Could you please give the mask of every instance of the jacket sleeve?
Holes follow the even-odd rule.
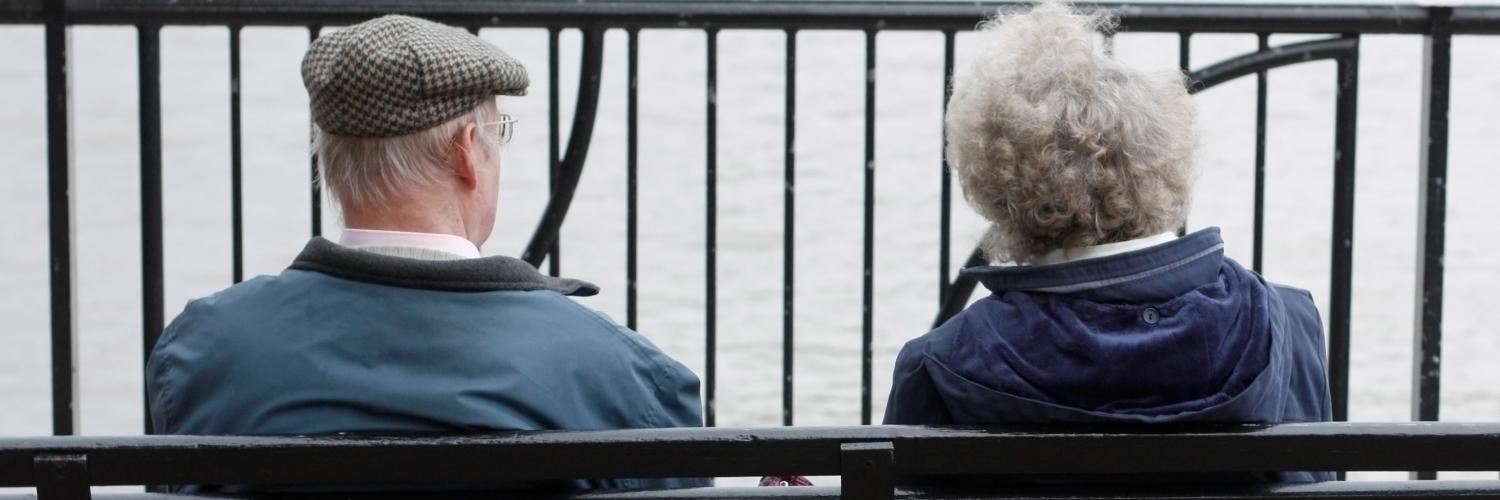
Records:
[[[927,357],[925,337],[921,337],[907,343],[898,356],[883,423],[889,425],[940,425],[954,423],[932,380],[926,370]]]
[[[642,414],[643,421],[641,427],[658,428],[687,427],[703,427],[703,410],[700,394],[700,381],[696,374],[658,348],[643,336],[626,328],[617,326],[620,334],[631,341],[643,356],[644,363],[638,365],[645,373],[642,379],[649,380],[651,386],[642,396],[652,402]],[[674,489],[712,486],[713,478],[623,478],[611,480],[598,481],[593,486],[597,488],[640,489]]]
[[[696,375],[658,350],[655,354],[661,358],[662,376],[658,379],[663,382],[659,390],[659,400],[666,427],[703,427],[702,406],[700,395],[700,382]],[[641,488],[652,489],[669,489],[713,486],[712,478],[639,478]]]
[[[149,354],[144,375],[149,412],[154,432],[158,434],[174,434],[179,432],[173,415],[177,412],[177,394],[175,366],[179,363],[185,348],[177,344],[178,335],[203,327],[201,319],[205,312],[206,307],[201,300],[192,300],[185,306],[184,310],[166,326]]]
[[[1327,375],[1326,347],[1322,322],[1310,293],[1304,290],[1281,286],[1277,286],[1288,322],[1286,336],[1290,340],[1293,361],[1293,372],[1289,378],[1288,399],[1281,421],[1287,422],[1332,421],[1331,399]],[[1331,481],[1336,479],[1335,473],[1328,471],[1279,472],[1275,481],[1286,483],[1301,483]]]
[[[1309,292],[1300,289],[1278,286],[1279,295],[1282,301],[1287,321],[1286,336],[1290,342],[1293,362],[1288,391],[1290,397],[1281,420],[1285,422],[1332,421],[1332,413],[1323,324]]]
[[[700,397],[700,382],[697,376],[679,363],[659,351],[655,354],[660,358],[661,373],[659,377],[658,400],[660,404],[664,427],[702,427],[704,423],[702,413],[703,409]]]

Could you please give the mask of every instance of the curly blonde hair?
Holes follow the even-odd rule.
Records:
[[[1118,25],[1113,17],[1096,13],[1084,13],[1058,1],[1046,1],[1025,12],[1003,13],[979,26],[977,51],[968,73],[955,78],[945,125],[948,133],[947,156],[968,201],[992,226],[982,246],[992,260],[1027,264],[1052,251],[1128,240],[1173,231],[1185,223],[1193,177],[1195,111],[1179,71],[1152,73],[1132,69],[1108,57],[1095,47],[1098,32],[1110,32]]]

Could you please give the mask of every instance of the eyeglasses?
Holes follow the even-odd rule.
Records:
[[[483,129],[487,132],[491,132],[491,136],[496,138],[499,144],[503,145],[511,141],[514,129],[514,124],[519,120],[507,114],[501,114],[499,121],[481,123]]]

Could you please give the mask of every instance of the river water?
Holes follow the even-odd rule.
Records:
[[[799,34],[795,288],[795,412],[798,425],[858,424],[860,399],[863,33],[810,31]],[[142,430],[136,35],[132,28],[88,27],[74,29],[74,132],[81,432],[88,434],[136,434]],[[718,249],[718,424],[751,426],[780,424],[784,33],[777,31],[724,31],[719,40]],[[1403,36],[1369,36],[1362,45],[1354,271],[1351,420],[1406,421],[1410,413],[1422,40]],[[701,374],[704,366],[705,128],[705,36],[699,31],[651,30],[640,35],[640,331]],[[936,307],[942,47],[939,34],[891,32],[878,35],[877,79],[874,411],[882,413],[893,359],[903,341],[927,331]],[[48,280],[42,31],[36,27],[0,27],[0,126],[4,180],[0,182],[0,318],[0,437],[49,433]],[[1493,357],[1500,353],[1490,280],[1500,275],[1492,196],[1497,181],[1491,117],[1500,114],[1500,72],[1492,68],[1500,40],[1459,36],[1454,44],[1442,402],[1443,420],[1483,421],[1500,417],[1500,391]],[[227,36],[223,28],[169,27],[162,34],[166,311],[169,319],[190,299],[230,284]],[[309,235],[306,98],[297,72],[308,34],[302,29],[248,28],[243,33],[245,267],[248,275],[275,273],[287,264]],[[1328,305],[1333,148],[1334,64],[1318,62],[1277,70],[1270,76],[1265,273],[1268,278],[1311,290],[1321,310]],[[609,33],[601,109],[587,168],[562,236],[562,274],[599,283],[604,293],[581,301],[624,322],[625,35]],[[1200,93],[1200,171],[1189,229],[1221,226],[1231,256],[1248,264],[1251,252],[1255,84],[1251,77]],[[547,32],[492,29],[482,35],[532,67],[532,95],[501,101],[521,121],[514,141],[505,148],[499,225],[485,253],[517,255],[546,201]],[[1117,39],[1116,56],[1143,66],[1175,67],[1176,34],[1124,34]],[[1193,38],[1194,68],[1256,48],[1251,35],[1200,35]],[[984,225],[956,198],[952,261],[960,264]],[[561,78],[564,124],[568,123],[577,75],[578,35],[563,33]],[[337,214],[327,212],[324,232],[337,234]],[[960,72],[969,46],[967,33],[959,38]],[[1309,37],[1274,36],[1274,45]]]

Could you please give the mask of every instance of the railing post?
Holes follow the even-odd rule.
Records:
[[[627,143],[627,197],[626,220],[627,247],[626,256],[626,327],[632,330],[637,329],[638,227],[638,131],[639,28],[628,28],[627,57],[627,121],[626,125]]]
[[[718,28],[705,29],[706,36],[705,169],[705,203],[706,207],[705,228],[705,368],[704,386],[705,425],[711,427],[716,426],[717,352],[717,190],[717,44]]]
[[[1179,59],[1179,68],[1183,75],[1187,75],[1191,73],[1191,38],[1194,32],[1188,31],[1182,31],[1178,33],[1179,43],[1178,51]]]
[[[548,32],[548,71],[549,155],[549,196],[556,197],[558,189],[558,180],[561,167],[560,102],[560,36],[562,27],[549,27]],[[558,237],[551,242],[545,250],[550,276],[560,276],[560,231]]]
[[[76,374],[77,352],[76,312],[75,243],[73,238],[74,216],[71,111],[71,70],[70,30],[64,0],[48,0],[44,3],[47,101],[49,247],[52,406],[53,435],[70,435],[76,433],[78,425],[78,387]]]
[[[794,422],[794,335],[795,221],[796,152],[795,147],[796,133],[797,29],[787,29],[785,47],[784,175],[783,206],[783,336],[782,425],[791,426]]]
[[[241,26],[232,24],[229,28],[230,125],[231,133],[230,142],[231,178],[230,199],[231,209],[232,283],[240,283],[243,279],[243,216],[242,135],[241,131],[242,125],[240,76],[241,72],[240,55]]]
[[[37,480],[37,500],[88,500],[91,496],[86,454],[70,454],[52,455],[37,455],[32,462]]]
[[[1264,231],[1265,211],[1265,175],[1268,86],[1269,82],[1267,70],[1257,71],[1257,101],[1255,139],[1255,166],[1254,177],[1252,270],[1260,274],[1263,270]],[[1258,52],[1266,52],[1270,50],[1270,33],[1261,32],[1258,36]]]
[[[894,448],[892,442],[865,442],[863,443],[845,443],[841,445],[841,498],[846,499],[871,500],[894,499]]]
[[[1429,11],[1431,25],[1424,39],[1422,123],[1424,127],[1421,148],[1416,282],[1419,288],[1415,296],[1416,319],[1414,341],[1412,419],[1419,421],[1435,421],[1439,419],[1439,412],[1445,236],[1449,97],[1451,50],[1451,7],[1431,7]],[[1437,479],[1434,470],[1413,473],[1414,479]]]
[[[866,31],[864,154],[863,241],[862,332],[861,423],[867,425],[872,423],[873,346],[874,328],[873,304],[874,300],[874,249],[876,184],[875,179],[876,123],[875,119],[876,99],[876,50],[877,30],[871,29]]]
[[[311,180],[310,193],[310,229],[312,237],[318,237],[322,235],[322,198],[319,161],[315,153],[310,159],[310,176]],[[319,37],[322,27],[318,25],[308,27],[310,45]],[[310,113],[309,136],[311,141],[313,135],[313,128],[317,125],[312,122]]]
[[[952,283],[950,262],[951,258],[952,185],[950,165],[946,155],[947,135],[946,121],[947,109],[952,96],[952,84],[955,62],[955,32],[951,30],[944,30],[944,60],[942,102],[940,156],[940,168],[939,263],[939,309],[947,302],[949,290]]]
[[[1328,328],[1330,384],[1333,420],[1345,422],[1348,418],[1348,388],[1350,341],[1350,318],[1352,294],[1352,265],[1354,230],[1356,152],[1358,97],[1358,75],[1359,52],[1357,48],[1351,53],[1341,56],[1337,61],[1337,94],[1335,112],[1335,133],[1331,276],[1329,318]],[[1344,34],[1344,38],[1358,40],[1359,34]]]
[[[140,156],[140,185],[142,272],[142,352],[144,367],[164,326],[163,220],[162,199],[160,61],[160,25],[142,23],[138,28]],[[149,404],[149,394],[143,393],[144,432],[149,435],[153,432]]]

